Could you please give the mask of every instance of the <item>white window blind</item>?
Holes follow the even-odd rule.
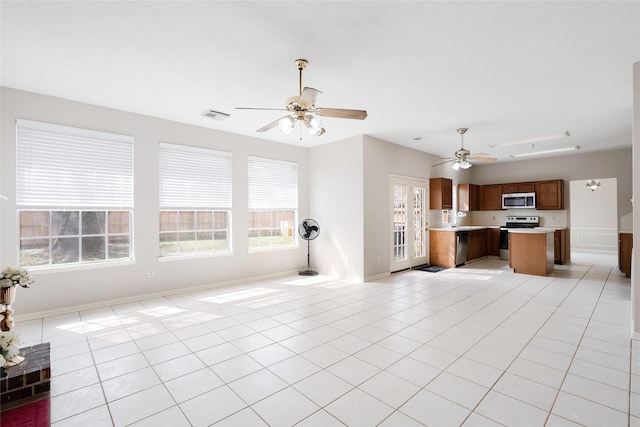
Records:
[[[121,209],[133,207],[133,137],[19,119],[17,123],[17,200],[18,208],[104,208]]]
[[[160,209],[231,209],[231,153],[222,152],[213,150],[167,143],[160,143],[159,151]]]
[[[269,159],[256,157],[249,157],[248,162],[248,198],[249,210],[263,210],[294,209],[298,208],[297,169],[297,163]]]

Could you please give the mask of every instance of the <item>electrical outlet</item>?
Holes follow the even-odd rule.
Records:
[[[148,273],[148,278],[153,278],[154,276],[154,271],[151,269],[149,269],[147,275]]]
[[[376,263],[381,263],[381,257],[376,257]]]

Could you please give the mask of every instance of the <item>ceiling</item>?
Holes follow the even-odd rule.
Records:
[[[640,61],[640,2],[485,2],[388,1],[210,2],[108,2],[86,1],[52,2],[1,2],[1,85],[289,144],[313,146],[363,134],[449,158],[461,143],[457,128],[468,127],[464,147],[511,161],[511,154],[579,145],[582,152],[631,146],[632,98],[632,63]],[[368,110],[365,121],[323,118],[327,133],[318,137],[280,134],[277,128],[258,134],[254,131],[283,115],[281,111],[245,111],[234,107],[284,108],[286,98],[298,94],[298,73],[293,60],[300,58],[310,61],[303,75],[303,85],[322,90],[317,106]],[[572,136],[531,143],[492,147],[566,132]],[[209,108],[232,115],[224,121],[216,121],[200,115]]]

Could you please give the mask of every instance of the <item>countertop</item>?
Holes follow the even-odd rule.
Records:
[[[511,233],[524,233],[535,234],[550,233],[554,233],[556,230],[556,228],[546,227],[537,227],[535,228],[510,229],[508,231]]]
[[[430,230],[439,231],[447,231],[451,232],[466,231],[478,230],[485,229],[498,229],[502,226],[493,225],[488,226],[467,226],[445,227],[438,227],[430,228]],[[524,233],[544,233],[553,232],[559,230],[567,229],[567,227],[537,227],[533,228],[520,228],[522,229],[512,228],[508,229],[509,232]]]
[[[453,232],[460,231],[468,231],[486,229],[494,228],[492,229],[497,229],[501,226],[494,225],[496,226],[466,226],[446,227],[434,228],[430,228],[430,230],[441,231],[449,231]]]

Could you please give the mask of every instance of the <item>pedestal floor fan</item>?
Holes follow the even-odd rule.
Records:
[[[310,219],[304,219],[299,225],[298,230],[299,234],[303,239],[307,241],[308,250],[307,257],[307,264],[306,268],[304,267],[300,269],[299,275],[306,276],[311,276],[318,275],[318,272],[312,270],[310,266],[310,246],[309,242],[319,236],[320,229],[319,225],[316,220]]]

